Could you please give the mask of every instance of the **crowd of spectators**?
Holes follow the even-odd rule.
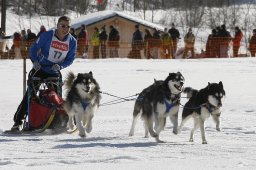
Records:
[[[131,46],[131,50],[127,56],[121,56],[123,57],[134,58],[138,59],[142,58],[153,59],[173,59],[180,55],[180,58],[196,58],[200,57],[209,58],[222,58],[229,57],[231,46],[233,50],[233,57],[238,57],[241,42],[243,35],[241,30],[237,25],[234,29],[234,36],[232,37],[230,33],[226,28],[225,24],[219,26],[212,30],[207,39],[205,50],[202,50],[200,55],[195,55],[195,47],[196,37],[193,32],[192,28],[188,28],[188,32],[184,35],[183,41],[184,47],[178,49],[178,45],[182,40],[179,30],[176,28],[173,22],[170,29],[166,28],[162,31],[158,30],[155,28],[151,30],[147,27],[143,32],[138,24],[134,26],[134,32],[131,36],[132,41],[130,42]],[[108,33],[105,25],[100,28],[94,26],[94,31],[91,36],[91,39],[88,38],[88,33],[84,24],[83,23],[78,31],[73,28],[70,29],[70,34],[76,38],[78,43],[77,56],[83,58],[119,58],[120,38],[119,30],[112,25],[109,26]],[[42,25],[37,35],[30,30],[32,29],[22,30],[13,34],[13,44],[10,49],[7,49],[1,40],[5,38],[5,34],[0,27],[0,54],[1,58],[11,58],[15,59],[27,57],[29,48],[34,41],[47,29]],[[249,39],[249,45],[248,50],[251,56],[255,57],[256,51],[256,29],[254,29],[253,34]],[[89,57],[88,50],[89,46],[92,50],[92,54]],[[8,54],[4,52],[8,50]],[[141,54],[144,54],[143,58]]]

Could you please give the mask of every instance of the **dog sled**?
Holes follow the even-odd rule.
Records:
[[[27,116],[20,131],[13,131],[11,130],[3,132],[6,134],[35,134],[44,132],[47,129],[51,130],[51,133],[60,133],[66,131],[67,124],[68,120],[68,116],[63,108],[64,101],[62,98],[62,81],[61,77],[50,77],[43,79],[39,77],[34,77],[30,78],[27,82],[28,88],[27,86],[28,98],[28,105]]]

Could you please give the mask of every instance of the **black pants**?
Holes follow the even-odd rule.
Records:
[[[25,95],[24,95],[22,100],[19,106],[18,107],[13,119],[15,123],[19,124],[20,126],[22,123],[22,119],[23,121],[26,117],[28,113],[28,91],[26,91]],[[49,74],[44,72],[40,70],[36,71],[37,70],[32,69],[29,74],[28,79],[31,80],[31,78],[36,77],[38,77],[42,79],[45,79],[49,77],[57,77],[61,78],[61,74]],[[32,94],[31,84],[29,84],[30,88],[30,99]],[[33,86],[38,86],[38,84],[33,83]],[[39,89],[34,89],[37,90]]]
[[[101,44],[101,56],[102,58],[106,58],[106,45],[105,44]]]

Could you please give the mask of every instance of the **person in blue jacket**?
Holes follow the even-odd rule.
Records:
[[[58,19],[57,27],[56,29],[47,31],[42,33],[38,39],[32,45],[30,49],[30,58],[33,64],[33,68],[30,72],[28,79],[30,79],[33,77],[39,77],[43,79],[50,77],[57,77],[61,78],[60,70],[65,68],[71,65],[74,61],[77,48],[77,42],[75,38],[69,34],[69,31],[71,22],[70,18],[66,16],[63,16]],[[26,92],[21,103],[20,104],[14,116],[14,124],[11,130],[15,131],[19,130],[20,125],[22,125],[22,120],[24,120],[27,114],[28,106],[28,92]]]

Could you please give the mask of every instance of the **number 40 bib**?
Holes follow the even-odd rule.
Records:
[[[68,37],[66,41],[62,41],[58,40],[53,34],[51,45],[49,51],[49,53],[48,60],[54,63],[58,63],[62,61],[66,58],[69,48],[69,42],[70,38],[69,34]]]

